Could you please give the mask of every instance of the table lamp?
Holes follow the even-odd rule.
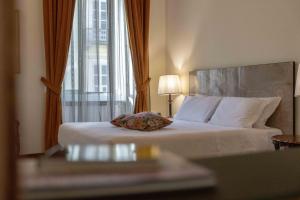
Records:
[[[169,105],[169,117],[172,117],[172,95],[178,95],[181,93],[180,80],[178,75],[162,75],[164,76],[160,76],[158,90],[158,95],[168,95],[169,97],[168,101]]]

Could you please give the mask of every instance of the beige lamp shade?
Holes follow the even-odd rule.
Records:
[[[168,94],[175,95],[180,94],[181,92],[180,80],[178,75],[162,75],[164,76],[160,76],[158,90],[158,94],[161,95],[170,95]]]
[[[295,97],[299,97],[300,95],[300,65],[299,63],[297,74],[296,80],[295,93]]]

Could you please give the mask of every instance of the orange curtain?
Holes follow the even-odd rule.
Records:
[[[126,13],[128,26],[129,39],[131,50],[132,59],[133,65],[134,76],[136,84],[137,96],[136,96],[134,112],[136,113],[150,110],[149,109],[149,84],[150,80],[149,75],[149,54],[148,50],[149,32],[150,6],[150,0],[125,0]]]
[[[45,50],[46,62],[46,77],[42,77],[41,80],[47,88],[46,99],[45,135],[45,148],[47,149],[58,143],[57,136],[59,127],[62,121],[62,108],[60,95],[61,93],[61,87],[64,76],[67,60],[72,28],[73,17],[75,6],[75,0],[44,0],[43,3],[44,25]]]

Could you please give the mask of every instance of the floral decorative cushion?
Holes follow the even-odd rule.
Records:
[[[132,115],[130,115],[126,117],[121,119],[120,124],[120,126],[129,129],[144,131],[152,131],[160,129],[169,125],[173,122],[168,119],[163,117],[162,117],[159,115],[154,113],[148,112],[141,112],[143,113],[139,113]]]
[[[132,114],[123,114],[119,116],[111,121],[111,125],[112,124],[118,127],[121,127],[121,123],[120,125],[121,120],[131,115]]]

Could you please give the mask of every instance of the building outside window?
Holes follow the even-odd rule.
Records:
[[[73,121],[104,121],[109,120],[119,114],[132,112],[133,108],[133,101],[135,94],[135,90],[128,39],[124,8],[124,0],[77,0],[73,24],[73,28],[68,60],[66,69],[62,95],[63,107],[63,115],[64,121],[72,122]],[[114,20],[113,26],[109,26],[110,20]]]

